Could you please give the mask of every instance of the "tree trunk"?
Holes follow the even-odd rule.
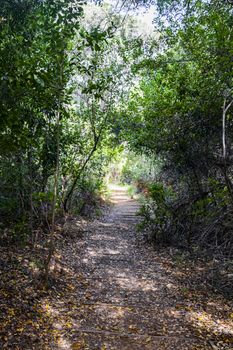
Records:
[[[77,183],[86,167],[86,166],[92,157],[95,152],[96,151],[99,138],[98,137],[90,153],[85,161],[82,166],[78,173],[74,179],[72,184],[64,200],[63,205],[64,212],[67,213],[68,211],[68,203],[72,195]]]
[[[58,186],[60,155],[60,120],[61,116],[60,107],[60,103],[59,106],[57,113],[56,124],[56,167],[54,177],[53,195],[52,206],[52,216],[50,233],[48,250],[48,254],[47,258],[45,262],[45,281],[46,285],[48,285],[48,281],[49,271],[51,260],[54,254],[55,248],[55,218],[56,210],[57,194]]]

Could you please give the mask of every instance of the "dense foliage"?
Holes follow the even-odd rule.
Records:
[[[179,1],[162,3],[160,9],[167,20],[156,24],[161,36],[156,54],[141,61],[136,67],[142,72],[140,86],[132,91],[130,103],[125,111],[130,132],[129,138],[132,149],[150,155],[156,155],[163,160],[162,177],[162,182],[149,185],[149,199],[143,207],[144,224],[151,227],[156,241],[179,243],[183,245],[192,244],[222,251],[232,254],[232,182],[233,171],[232,144],[233,131],[232,118],[233,89],[232,62],[233,33],[232,30],[233,10],[231,2],[213,1]],[[177,13],[178,8],[183,11]]]
[[[100,179],[104,176],[103,166],[112,156],[110,144],[115,142],[110,129],[113,122],[113,111],[121,96],[118,89],[119,84],[126,84],[129,75],[126,69],[126,64],[121,57],[123,55],[124,39],[119,33],[115,35],[116,27],[115,22],[119,24],[121,16],[117,16],[111,21],[93,6],[99,17],[103,17],[100,25],[98,16],[93,21],[93,14],[83,17],[83,1],[35,1],[4,1],[0,13],[1,23],[1,61],[0,65],[1,73],[1,121],[0,128],[1,136],[0,173],[1,191],[0,204],[1,222],[15,239],[22,239],[20,232],[25,236],[42,225],[49,223],[57,205],[67,211],[71,208],[73,195],[81,181],[88,182],[95,175]]]
[[[34,241],[39,229],[54,236],[56,216],[69,212],[90,212],[103,188],[104,179],[110,162],[124,158],[120,180],[127,183],[132,182],[144,193],[144,203],[142,207],[143,226],[156,241],[209,248],[232,255],[233,242],[232,237],[233,167],[232,140],[233,134],[232,119],[233,97],[232,75],[233,19],[232,1],[207,0],[147,1],[123,2],[119,8],[103,2],[88,2],[69,0],[31,0],[13,1],[3,0],[0,11],[0,117],[0,227],[2,243],[17,241]],[[154,30],[149,33],[141,32],[139,20],[132,14],[132,9],[147,7],[155,5]],[[125,147],[131,152],[121,150]]]

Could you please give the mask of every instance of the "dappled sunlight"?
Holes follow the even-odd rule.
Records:
[[[123,319],[125,315],[125,312],[130,310],[130,308],[119,306],[111,306],[104,304],[96,304],[95,307],[95,312],[101,316],[101,317],[106,318],[106,317],[112,320],[118,319],[121,318]]]
[[[124,200],[120,198],[116,198],[115,202],[114,200],[113,203],[117,204],[119,208],[124,208],[126,204],[130,204],[134,202],[133,201],[129,199],[125,200]]]
[[[192,310],[189,312],[187,317],[194,327],[200,330],[204,330],[215,335],[230,336],[231,340],[232,342],[233,340],[233,319],[231,314],[230,313],[228,319],[220,319],[207,312],[200,310],[196,311]]]
[[[110,241],[115,241],[117,238],[113,236],[103,234],[100,234],[92,236],[91,240],[92,239],[94,241],[99,241],[101,239],[106,239]]]
[[[89,259],[96,258],[96,262],[98,263],[98,259],[100,260],[104,258],[111,258],[115,259],[123,253],[127,247],[127,245],[121,244],[119,244],[118,249],[112,249],[106,246],[107,247],[96,247],[90,248],[92,247],[87,248],[86,253],[84,258],[87,259]]]
[[[115,199],[111,199],[111,201],[114,205],[115,204],[119,205],[120,208],[121,206],[126,204],[127,203],[133,202],[128,198],[125,198],[122,193],[122,195],[121,195],[119,195],[115,197],[113,198]]]
[[[72,343],[66,338],[62,337],[57,341],[56,348],[58,350],[71,350],[73,349],[72,347]]]
[[[91,257],[97,257],[105,255],[116,256],[122,253],[121,252],[120,250],[115,250],[107,248],[103,249],[105,248],[99,248],[99,249],[97,248],[93,249],[89,248],[88,247],[87,252]]]
[[[106,228],[110,227],[109,228],[113,227],[113,223],[109,223],[98,221],[98,226],[101,226],[105,228],[108,227]]]
[[[144,280],[137,278],[131,276],[131,277],[126,278],[122,279],[118,278],[117,282],[120,287],[121,288],[125,290],[132,291],[148,292],[149,291],[156,291],[158,290],[158,286],[156,286],[156,282],[152,281]]]
[[[204,347],[183,347],[184,338],[191,343],[199,342],[199,336],[207,333],[213,336],[224,336],[227,342],[232,336],[231,319],[227,320],[219,319],[206,312],[203,312],[200,305],[195,306],[189,301],[185,302],[181,293],[186,293],[186,289],[173,277],[179,277],[167,256],[155,257],[153,250],[147,249],[143,252],[135,243],[135,234],[133,226],[129,218],[125,216],[126,223],[122,225],[121,218],[128,213],[127,204],[124,211],[117,205],[107,219],[114,220],[110,224],[106,222],[98,223],[97,221],[90,223],[83,238],[84,244],[78,238],[76,243],[69,246],[69,250],[64,257],[57,252],[52,272],[56,273],[56,265],[61,264],[61,284],[64,279],[65,286],[61,292],[57,291],[56,298],[46,297],[42,299],[39,310],[40,314],[50,322],[48,328],[53,340],[54,349],[61,350],[111,349],[117,350],[145,349],[152,350],[156,349],[159,339],[163,339],[168,345],[167,349],[209,349],[204,342]],[[102,345],[108,343],[108,348]],[[179,343],[183,345],[170,345]]]

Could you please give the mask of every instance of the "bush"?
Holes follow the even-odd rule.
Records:
[[[73,195],[71,205],[71,210],[73,213],[82,215],[90,217],[95,213],[97,209],[102,203],[102,196],[105,191],[105,186],[103,178],[98,178],[94,176],[87,176],[87,175],[81,179],[77,185],[77,187]]]
[[[169,243],[169,228],[171,220],[171,212],[169,204],[173,194],[171,190],[164,187],[162,183],[153,183],[148,186],[148,192],[144,198],[143,203],[140,210],[140,215],[144,218],[139,226],[141,230],[142,228],[146,234],[147,238],[155,243]]]
[[[208,190],[199,193],[195,193],[191,196],[185,195],[184,189],[178,193],[173,192],[170,188],[161,183],[154,183],[148,186],[148,190],[147,194],[143,196],[140,214],[143,218],[139,227],[147,239],[157,244],[170,244],[184,248],[204,250],[209,253],[217,253],[231,256],[233,248],[233,222],[231,213],[232,207],[229,197],[227,194],[227,189],[218,182],[213,182],[210,178]]]

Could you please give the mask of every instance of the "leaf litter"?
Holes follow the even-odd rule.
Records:
[[[103,217],[85,223],[82,234],[78,228],[76,236],[72,226],[72,235],[66,235],[60,239],[49,291],[42,287],[38,273],[43,250],[39,247],[33,251],[29,247],[11,250],[1,247],[1,267],[0,292],[1,314],[0,319],[1,349],[29,350],[66,349],[76,350],[83,349],[100,350],[175,349],[179,350],[218,349],[233,349],[233,333],[232,300],[211,289],[203,276],[204,265],[202,261],[194,262],[186,260],[183,265],[176,263],[175,257],[177,253],[167,249],[156,251],[137,237],[136,227],[139,217],[134,215],[138,209],[138,204],[127,196],[123,188],[116,188],[113,197],[114,206]]]

